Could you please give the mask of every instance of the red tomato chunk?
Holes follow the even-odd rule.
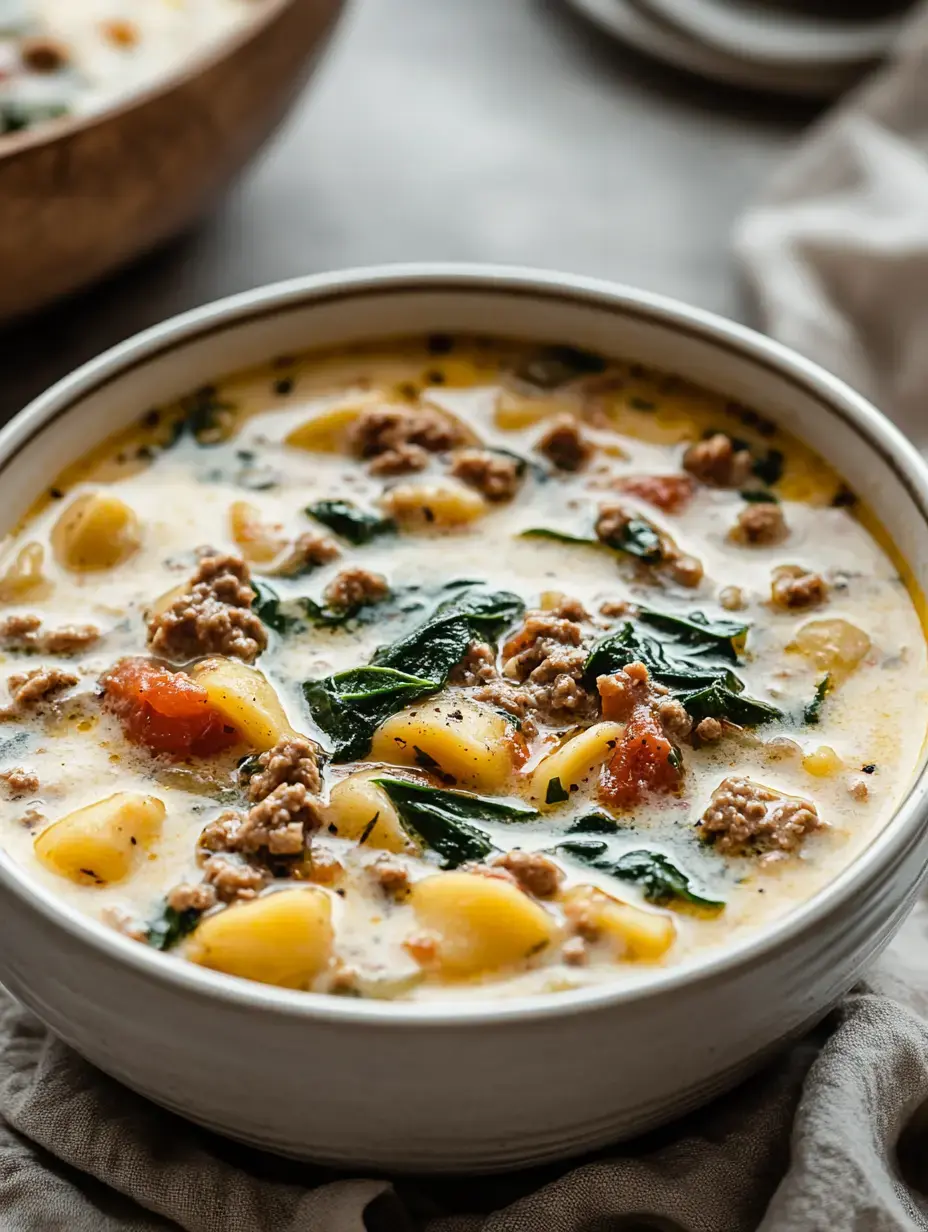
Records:
[[[680,784],[680,770],[675,761],[673,744],[664,735],[659,722],[649,707],[639,705],[634,712],[615,753],[603,772],[600,790],[604,802],[619,807],[630,807],[640,803],[648,794],[661,794],[674,791]]]
[[[236,732],[209,704],[206,692],[184,673],[171,671],[146,659],[129,659],[120,660],[103,678],[106,704],[119,719],[129,740],[153,751],[179,757],[212,755],[236,743],[239,738]]]

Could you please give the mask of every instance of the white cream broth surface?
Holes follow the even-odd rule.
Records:
[[[80,115],[95,112],[177,70],[184,62],[252,19],[263,6],[263,0],[0,0],[0,135],[65,114]]]
[[[139,424],[54,479],[0,553],[0,665],[9,683],[0,731],[2,843],[27,871],[63,899],[143,943],[166,944],[165,961],[194,961],[252,979],[344,995],[422,999],[503,996],[635,980],[764,927],[809,897],[847,865],[893,814],[917,765],[925,736],[926,653],[918,606],[871,517],[826,464],[749,409],[637,364],[478,339],[436,337],[277,360],[263,370],[223,379],[175,407],[139,408]],[[626,627],[697,668],[704,649],[644,620],[641,611],[748,627],[725,663],[709,653],[710,670],[734,673],[765,718],[668,727],[660,704],[687,696],[651,667],[632,710],[613,712],[604,686],[572,669],[586,707],[553,711],[540,672],[537,707],[509,716],[457,677],[393,709],[453,729],[461,709],[481,721],[473,772],[450,773],[441,738],[413,758],[400,737],[397,757],[331,759],[332,734],[307,703],[302,684],[370,663],[374,653],[426,623],[442,602],[505,591],[554,621],[568,599],[582,606],[578,648],[585,656]],[[105,677],[125,657],[145,659],[194,682],[214,647],[180,661],[151,647],[150,614],[162,595],[189,587],[204,548],[242,558],[260,597],[309,598],[331,610],[324,591],[345,569],[370,571],[390,589],[338,627],[267,628],[267,646],[249,664],[274,687],[291,730],[318,744],[322,786],[313,798],[301,851],[202,850],[198,836],[225,809],[248,817],[248,759],[261,749],[222,711],[228,746],[207,756],[152,751],[114,710]],[[374,827],[362,843],[333,804],[332,789],[354,774],[388,777],[468,800],[467,822],[486,848],[459,858],[404,819],[390,851]],[[798,839],[762,833],[744,840],[703,823],[714,789],[731,776],[807,804]],[[418,454],[409,473],[383,473],[361,424],[383,407],[415,417],[434,410],[455,440]],[[67,521],[102,493],[131,511],[115,561],[75,557]],[[165,913],[177,886],[202,887],[210,858],[261,874],[252,895]],[[617,724],[609,749],[556,790],[535,774],[545,757],[602,722]],[[614,790],[617,759],[642,722],[672,763],[625,798]],[[700,479],[686,450],[722,434],[753,462],[735,486]],[[71,814],[120,792],[158,799],[165,813],[152,832],[133,819],[74,825]],[[357,545],[305,512],[319,501],[340,500],[397,525]],[[489,500],[455,465],[463,450],[483,450],[518,467],[508,499]],[[594,540],[602,507],[615,506],[660,544],[650,562]],[[512,611],[497,630],[475,630],[470,642],[491,644],[490,677],[517,692],[533,685],[501,649],[526,620]],[[15,618],[40,617],[40,633],[89,624],[101,637],[69,654],[16,642]],[[309,531],[335,545],[338,556],[297,576],[282,576],[280,563]],[[687,500],[669,512],[624,485],[643,476],[673,476],[690,484]],[[750,542],[737,530],[739,514],[763,507],[782,512],[785,533],[777,542]],[[815,601],[786,607],[770,587],[783,565],[819,580]],[[49,667],[77,678],[36,699],[16,698],[24,674]],[[511,852],[544,853],[554,884],[527,882]],[[562,422],[585,451],[575,470],[545,439]],[[260,909],[282,892],[318,911],[262,920]],[[483,815],[474,795],[520,804],[519,820]],[[540,528],[593,539],[591,545],[523,534]],[[280,547],[275,555],[254,544],[256,524]],[[631,872],[614,870],[633,851],[649,864]],[[448,894],[420,891],[426,880],[445,878]],[[814,646],[804,628],[831,621]],[[695,574],[673,568],[681,557],[702,564]],[[131,831],[132,841],[113,864],[110,851]],[[232,510],[250,505],[248,534]],[[467,522],[446,493],[463,494]],[[165,920],[180,926],[164,943]]]

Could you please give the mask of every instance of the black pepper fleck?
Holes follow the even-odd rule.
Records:
[[[278,379],[274,383],[274,393],[280,396],[285,396],[290,394],[294,387],[294,383],[293,379],[288,377]]]
[[[868,763],[861,767],[863,773],[870,775],[874,773],[877,767],[875,763]]]
[[[437,355],[444,355],[450,353],[454,347],[454,340],[450,335],[438,333],[430,334],[427,340],[427,348],[430,354]]]

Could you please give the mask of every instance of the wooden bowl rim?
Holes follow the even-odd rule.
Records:
[[[307,0],[258,0],[254,15],[236,29],[204,47],[199,53],[184,59],[180,67],[166,71],[151,84],[130,92],[112,104],[80,116],[65,116],[13,134],[0,135],[0,165],[14,157],[68,138],[77,133],[101,126],[143,107],[185,85],[234,55],[266,29],[287,9]]]

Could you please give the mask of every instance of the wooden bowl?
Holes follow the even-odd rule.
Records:
[[[185,229],[206,212],[277,127],[312,70],[345,0],[260,0],[254,20],[147,88],[96,114],[54,121],[0,140],[0,321],[39,307],[102,276]]]

